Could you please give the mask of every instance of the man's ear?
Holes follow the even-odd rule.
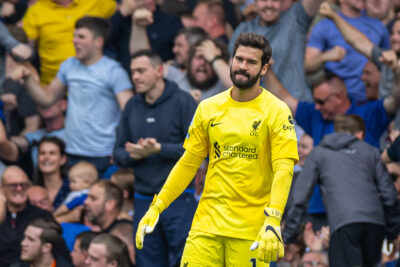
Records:
[[[110,199],[106,201],[105,202],[105,209],[108,211],[114,210],[116,207],[116,201],[114,199]]]
[[[260,76],[264,76],[267,72],[269,65],[270,64],[265,64],[261,69]]]
[[[52,248],[52,244],[50,243],[46,243],[42,245],[42,252],[45,253],[51,253]]]

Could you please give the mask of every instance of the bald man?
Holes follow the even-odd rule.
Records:
[[[23,238],[23,234],[26,227],[32,220],[43,217],[52,216],[49,212],[32,205],[28,202],[28,195],[27,191],[30,186],[30,181],[24,171],[20,168],[16,166],[8,166],[3,174],[1,185],[1,190],[5,197],[7,203],[3,206],[6,210],[6,216],[4,221],[0,225],[0,266],[7,266],[12,263],[18,261],[20,257],[21,249],[20,244]]]
[[[36,185],[32,186],[31,185],[29,189],[28,190],[28,197],[30,204],[38,207],[44,210],[46,210],[52,213],[53,211],[54,210],[47,191],[44,187]]]

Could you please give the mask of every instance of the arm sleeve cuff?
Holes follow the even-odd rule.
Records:
[[[293,159],[284,158],[280,158],[272,161],[274,177],[271,190],[271,198],[269,207],[276,209],[282,213],[283,213],[287,200],[291,185],[293,173],[294,161]]]

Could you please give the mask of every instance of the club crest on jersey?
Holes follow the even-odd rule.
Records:
[[[261,120],[257,120],[259,121],[254,121],[252,124],[252,129],[250,133],[250,136],[258,136],[259,125],[261,124]]]

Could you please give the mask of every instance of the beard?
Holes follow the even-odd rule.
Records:
[[[190,66],[187,72],[187,77],[190,84],[194,87],[201,90],[205,90],[209,89],[215,85],[217,83],[218,79],[218,78],[214,72],[212,75],[212,76],[203,81],[198,81],[192,73],[192,70]]]
[[[246,71],[242,70],[233,71],[231,65],[230,70],[230,75],[233,85],[237,87],[238,89],[243,90],[250,88],[257,83],[260,76],[261,70],[254,76],[252,76],[248,73]],[[248,78],[247,80],[243,81],[236,79],[235,75],[239,74],[243,75]]]

